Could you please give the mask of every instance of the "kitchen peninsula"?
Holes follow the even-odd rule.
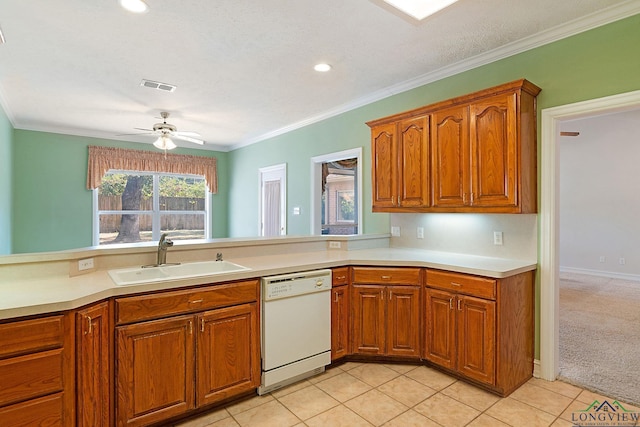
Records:
[[[414,249],[389,247],[389,235],[319,236],[251,240],[229,239],[174,246],[167,254],[168,261],[186,263],[215,259],[218,252],[224,253],[224,259],[248,268],[237,272],[116,287],[107,270],[151,264],[157,254],[154,246],[130,248],[90,248],[83,250],[5,257],[0,260],[0,343],[0,372],[13,375],[15,383],[0,385],[0,419],[61,420],[63,425],[90,425],[100,418],[103,425],[150,425],[192,414],[255,391],[259,383],[255,368],[260,352],[256,328],[259,317],[259,277],[325,268],[343,273],[334,275],[334,289],[347,287],[347,316],[342,318],[341,330],[347,333],[347,350],[339,358],[370,360],[394,360],[394,354],[387,349],[376,355],[355,345],[359,338],[371,341],[367,326],[372,319],[360,316],[380,301],[358,298],[364,288],[392,296],[381,315],[399,306],[404,314],[397,319],[417,319],[417,324],[390,324],[385,320],[387,339],[402,347],[411,339],[416,343],[414,354],[400,359],[432,364],[501,395],[509,393],[532,375],[533,365],[533,276],[536,260],[505,259]],[[183,350],[166,353],[186,367],[175,374],[175,391],[181,395],[168,406],[130,384],[126,366],[137,369],[126,356],[135,345],[146,345],[143,340],[131,341],[132,332],[156,331],[162,325],[171,344],[184,343]],[[228,365],[225,374],[233,377],[230,384],[213,384],[198,374],[206,360],[225,360],[223,356],[195,353],[201,326],[216,337],[216,320],[232,317],[242,319],[247,340],[234,352],[246,356],[247,366]],[[465,321],[475,324],[483,322],[478,334],[434,337],[444,324],[450,333],[465,330]],[[78,261],[92,258],[94,267],[85,272],[78,271]],[[415,298],[411,300],[394,291],[411,289]],[[31,386],[26,393],[22,380],[27,371]],[[100,395],[107,402],[101,407],[90,401]],[[446,349],[454,352],[446,363],[441,359]]]

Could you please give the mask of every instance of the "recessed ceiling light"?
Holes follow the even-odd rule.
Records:
[[[2,30],[0,27],[0,44],[4,44],[5,42],[5,38],[3,32],[2,34]]]
[[[134,13],[142,13],[147,12],[149,8],[147,4],[146,4],[144,0],[119,0],[120,5],[127,10]]]
[[[458,0],[383,0],[387,3],[418,20],[421,20],[456,2]]]
[[[314,70],[318,71],[319,72],[327,72],[331,70],[332,69],[331,65],[324,63],[319,63],[314,66]]]

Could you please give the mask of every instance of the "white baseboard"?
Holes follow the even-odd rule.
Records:
[[[533,373],[533,377],[538,378],[540,378],[541,377],[540,372],[540,362],[538,359],[534,359]]]
[[[560,266],[560,272],[572,273],[603,277],[619,279],[633,281],[640,281],[640,275],[634,274],[619,273],[615,272],[597,270],[585,269],[569,267]]]

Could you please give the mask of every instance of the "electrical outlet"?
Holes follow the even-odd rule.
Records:
[[[417,238],[420,239],[424,239],[424,228],[422,227],[417,227]]]
[[[394,237],[400,237],[400,227],[398,226],[392,226],[391,229],[391,235]]]
[[[503,232],[499,231],[494,231],[494,245],[503,245]]]
[[[600,256],[599,258],[599,262],[601,263],[605,263],[606,261],[606,257],[604,256]]]
[[[86,258],[88,259],[83,259],[78,261],[78,270],[81,271],[92,269],[94,268],[94,259],[92,258]]]
[[[332,249],[340,249],[341,247],[341,242],[337,241],[330,241],[329,244],[329,248]]]
[[[621,265],[625,265],[625,259],[626,258],[622,257],[620,258],[619,259],[619,264]]]

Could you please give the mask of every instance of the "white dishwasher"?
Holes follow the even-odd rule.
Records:
[[[331,270],[325,269],[291,274],[287,274],[262,278],[262,308],[261,331],[262,371],[261,385],[258,389],[258,394],[264,394],[307,377],[324,371],[326,365],[331,364]]]

